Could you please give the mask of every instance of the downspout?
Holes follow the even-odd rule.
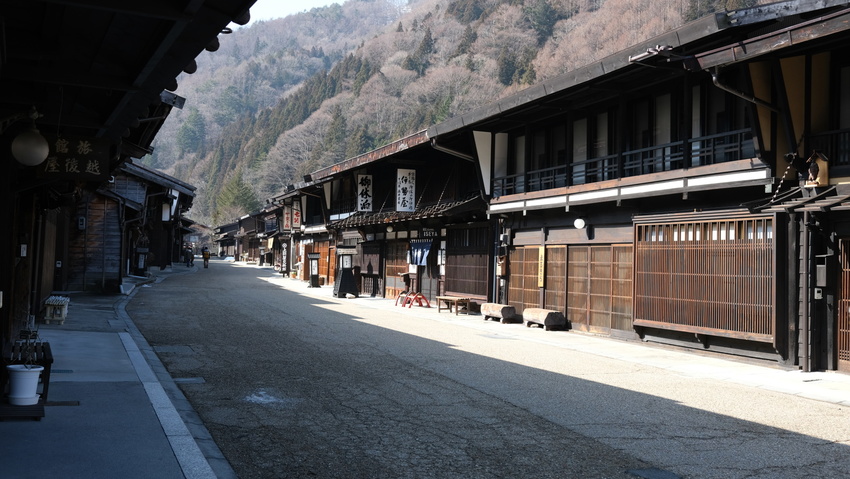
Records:
[[[451,155],[474,163],[476,160],[474,156],[464,153],[442,146],[438,144],[436,138],[432,138],[431,141],[431,145],[435,150],[443,152]]]
[[[810,217],[810,213],[804,210],[803,221],[801,252],[804,256],[802,280],[802,290],[804,293],[802,299],[802,314],[800,319],[801,345],[801,367],[804,372],[810,372],[809,355],[809,344],[810,340],[809,327],[810,303],[810,280],[811,262],[809,234],[809,229],[808,225]]]
[[[104,205],[103,214],[102,237],[101,250],[102,260],[101,271],[102,269],[101,286],[101,291],[105,290],[106,266],[106,248],[107,230],[107,226],[108,204],[107,199],[104,195],[103,207]]]
[[[83,273],[83,290],[85,291],[87,288],[87,279],[89,255],[88,250],[89,235],[88,231],[89,227],[88,223],[89,215],[89,205],[90,203],[89,198],[86,198],[85,205],[85,227],[83,231],[83,256],[84,260]]]
[[[731,94],[747,101],[766,108],[776,113],[782,113],[779,109],[768,103],[760,99],[720,83],[719,76],[720,70],[718,66],[711,70],[711,75],[713,83],[716,87]]]
[[[439,151],[473,163],[477,172],[476,176],[481,194],[481,197],[486,200],[485,195],[485,189],[482,182],[490,180],[482,177],[483,173],[476,157],[475,156],[464,153],[442,146],[438,144],[436,138],[431,138],[431,144],[432,148]]]

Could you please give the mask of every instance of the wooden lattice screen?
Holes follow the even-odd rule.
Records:
[[[409,246],[408,241],[388,241],[387,245],[385,265],[385,293],[387,298],[394,298],[401,292],[407,289],[405,285],[403,275],[409,272],[407,257]]]
[[[359,266],[362,274],[362,280],[361,293],[368,296],[383,296],[383,284],[381,248],[381,243],[375,242],[370,242],[361,244],[360,253],[355,259],[355,265]]]
[[[567,316],[575,328],[602,332],[612,329],[628,331],[632,329],[632,245],[606,245],[580,246],[568,247]]]
[[[509,266],[508,303],[516,308],[516,313],[520,314],[527,308],[538,308],[540,301],[539,295],[540,289],[538,285],[538,272],[539,246],[512,248],[509,254]]]
[[[546,249],[546,259],[544,303],[544,308],[564,312],[566,307],[566,246],[548,246]]]
[[[447,240],[445,283],[446,293],[487,297],[488,259],[488,227],[475,228],[448,229]]]
[[[837,347],[838,361],[838,369],[846,372],[850,372],[850,240],[841,240],[841,286],[838,309]]]
[[[635,231],[635,325],[766,342],[773,342],[775,334],[775,301],[773,220],[769,217],[750,217],[721,220],[691,221],[667,224],[637,224]]]

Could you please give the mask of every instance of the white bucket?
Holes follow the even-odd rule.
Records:
[[[14,364],[6,366],[9,377],[10,386],[9,399],[9,403],[13,405],[33,405],[38,403],[39,397],[37,393],[38,382],[40,374],[43,370],[43,366]]]

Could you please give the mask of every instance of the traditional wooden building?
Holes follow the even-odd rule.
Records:
[[[458,161],[453,155],[432,147],[424,131],[311,174],[313,194],[304,197],[302,205],[306,205],[304,234],[319,237],[304,252],[319,253],[322,275],[327,271],[329,283],[336,282],[338,277],[329,275],[342,267],[336,258],[342,253],[353,258],[350,265],[356,279],[359,294],[394,298],[402,292],[419,292],[431,301],[448,291],[486,301],[488,290],[488,269],[494,235],[484,215],[485,205],[472,161]]]
[[[563,311],[574,329],[771,359],[808,369],[847,369],[850,362],[850,329],[847,322],[847,224],[844,182],[850,175],[848,131],[850,127],[850,10],[844,1],[793,1],[713,14],[599,61],[428,129],[432,144],[475,160],[489,199],[488,215],[499,231],[506,266],[490,270],[502,284],[495,298],[522,310],[532,307]],[[814,151],[821,171],[805,186]]]
[[[184,71],[194,72],[196,56],[205,49],[215,51],[219,44],[218,36],[234,20],[244,25],[249,19],[248,10],[255,0],[206,0],[172,3],[152,11],[146,2],[132,1],[111,5],[80,1],[54,3],[11,0],[0,3],[2,57],[0,61],[0,202],[0,225],[0,347],[19,337],[19,329],[30,327],[44,309],[44,301],[57,286],[67,287],[73,280],[64,258],[70,258],[75,235],[120,231],[121,215],[134,215],[135,210],[108,186],[122,164],[151,152],[150,145],[172,108],[181,106],[183,99],[172,93],[177,87],[176,77]],[[95,276],[96,263],[101,264],[99,284],[113,286],[119,280],[103,276],[106,271],[124,271],[130,257],[126,236],[118,250],[88,255],[85,269]],[[77,205],[87,205],[89,216],[77,210]],[[120,244],[123,238],[113,237]]]
[[[167,175],[131,162],[126,162],[119,167],[111,178],[93,190],[81,190],[75,206],[69,209],[71,216],[63,215],[65,224],[73,227],[60,229],[64,234],[56,236],[55,252],[56,276],[52,290],[80,291],[97,290],[111,292],[123,291],[122,280],[127,274],[144,275],[151,266],[163,269],[181,261],[180,256],[185,220],[182,216],[191,206],[194,196],[194,187]]]
[[[234,259],[237,257],[236,250],[236,241],[235,236],[238,231],[239,223],[234,221],[234,222],[219,226],[214,229],[214,240],[217,245],[216,252],[220,257],[233,257]]]

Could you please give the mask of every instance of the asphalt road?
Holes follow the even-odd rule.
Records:
[[[270,269],[212,261],[209,269],[176,276],[137,293],[126,309],[175,379],[182,379],[181,388],[240,478],[635,478],[760,478],[847,477],[850,466],[850,417],[841,406],[725,382],[684,376],[673,371],[561,347],[562,341],[582,341],[578,333],[544,331],[421,309],[404,312],[394,306],[370,307],[376,300],[322,298],[303,294],[303,283],[281,277]]]

